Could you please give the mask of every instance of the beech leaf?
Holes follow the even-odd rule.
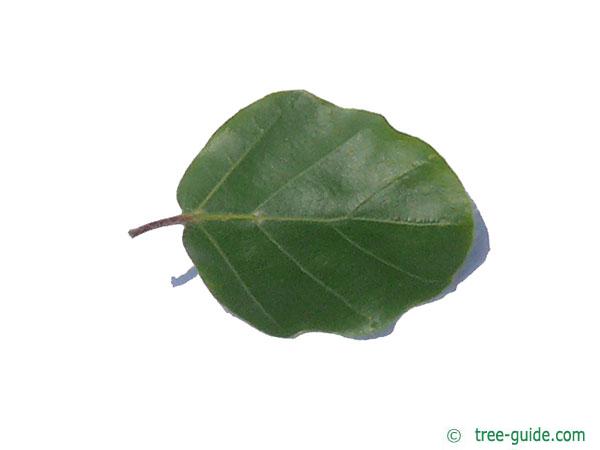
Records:
[[[331,332],[350,337],[370,336],[384,331],[394,324],[404,312],[435,297],[447,287],[465,259],[473,242],[473,205],[456,175],[433,148],[419,139],[394,130],[382,115],[361,110],[340,108],[305,91],[275,92],[239,111],[215,132],[184,174],[176,194],[183,214],[151,223],[130,231],[132,237],[163,225],[184,224],[183,245],[210,291],[228,311],[260,330],[273,336],[292,337],[307,331]]]

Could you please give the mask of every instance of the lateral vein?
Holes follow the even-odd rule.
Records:
[[[374,253],[357,243],[340,230],[334,225],[332,228],[344,239],[354,247],[363,253],[373,258],[387,266],[394,269],[399,272],[412,278],[417,279],[423,282],[430,284],[436,284],[440,281],[422,277],[398,266],[380,257]]]
[[[431,162],[430,160],[421,161],[402,173],[394,177],[389,181],[378,188],[363,200],[346,215],[351,217],[354,213],[367,203],[376,195],[391,185],[401,180],[406,176],[411,173],[418,168],[423,166]]]
[[[251,291],[247,284],[243,280],[227,256],[218,243],[214,238],[204,227],[200,225],[200,228],[215,248],[240,284],[246,293],[249,297],[255,304],[260,311],[265,316],[274,324],[283,331],[283,328],[275,319],[272,315],[268,313],[262,305],[257,299]]]
[[[297,266],[299,270],[310,278],[321,287],[341,301],[350,309],[355,313],[368,321],[371,320],[355,308],[344,296],[340,294],[320,279],[313,274],[307,269],[292,255],[267,232],[264,228],[257,224],[257,227],[278,249],[282,253]]]
[[[200,210],[219,189],[232,173],[253,149],[257,147],[265,138],[265,137],[274,127],[278,123],[284,113],[281,110],[280,113],[277,117],[269,126],[259,137],[256,141],[252,143],[249,147],[238,159],[225,173],[221,178],[215,185],[200,204],[197,209]]]
[[[312,163],[307,167],[289,179],[272,193],[255,208],[253,212],[255,212],[267,203],[281,191],[287,186],[295,180],[302,177],[306,173],[310,170],[317,166],[323,161],[329,157],[333,154],[341,149],[349,142],[362,132],[364,130],[359,130],[340,144],[317,160]]]

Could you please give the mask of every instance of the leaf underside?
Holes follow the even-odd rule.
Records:
[[[421,140],[394,130],[381,115],[359,110],[340,108],[304,91],[276,92],[246,107],[226,122],[212,137],[187,170],[178,188],[177,198],[184,214],[194,217],[185,226],[182,242],[210,291],[226,309],[265,333],[288,338],[309,331],[324,331],[354,337],[376,334],[391,326],[405,311],[434,297],[447,287],[468,253],[473,239],[472,205],[458,178],[435,150]]]

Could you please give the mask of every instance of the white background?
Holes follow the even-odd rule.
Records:
[[[600,102],[599,14],[592,2],[340,2],[265,3],[249,2],[68,2],[3,1],[0,10],[0,187],[2,219],[0,238],[0,449],[372,449],[511,448],[510,443],[475,443],[474,427],[512,429],[536,427],[586,430],[586,444],[538,445],[534,448],[599,448],[599,427],[598,169]],[[406,313],[389,337],[359,342],[333,335],[310,334],[291,340],[268,337],[223,311],[198,278],[175,290],[168,281],[191,266],[181,243],[181,227],[158,230],[132,241],[126,230],[151,220],[179,213],[174,191],[185,169],[215,129],[240,108],[272,91],[303,88],[339,105],[381,112],[398,129],[425,139],[447,159],[477,203],[489,229],[491,248],[487,261],[450,296]],[[453,445],[445,439],[448,428],[461,429],[463,440]]]

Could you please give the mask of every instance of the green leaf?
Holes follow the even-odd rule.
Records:
[[[473,207],[460,181],[439,154],[425,142],[394,130],[381,115],[360,110],[340,108],[305,91],[276,92],[246,107],[226,122],[212,137],[187,170],[178,187],[177,197],[184,214],[166,221],[185,224],[183,244],[210,291],[227,310],[269,335],[289,337],[308,331],[324,331],[354,337],[376,334],[390,327],[406,311],[433,298],[447,287],[466,257],[473,240]]]

